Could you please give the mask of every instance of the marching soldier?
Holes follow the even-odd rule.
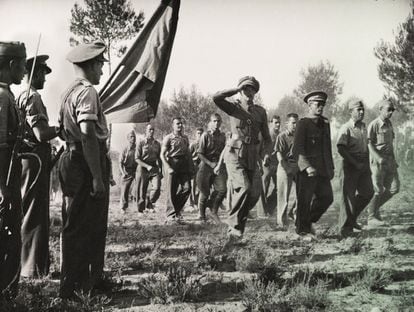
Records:
[[[61,274],[60,296],[64,298],[72,297],[75,290],[89,291],[99,286],[103,272],[105,241],[106,237],[109,199],[109,162],[106,141],[108,137],[108,129],[97,92],[93,85],[99,85],[103,65],[107,60],[102,56],[106,48],[103,43],[96,42],[88,44],[81,44],[71,50],[67,57],[68,62],[73,63],[76,78],[65,92],[62,99],[59,121],[63,127],[67,148],[61,157],[59,165],[60,180],[64,199],[62,209],[62,219],[63,223],[61,259],[62,263]]]
[[[356,230],[360,231],[362,228],[357,222],[357,218],[362,211],[369,203],[373,195],[373,189],[370,169],[366,127],[363,121],[364,115],[364,106],[361,100],[355,100],[349,103],[349,107],[351,114],[351,119],[340,128],[338,135],[337,143],[338,153],[343,157],[342,168],[342,200],[339,215],[339,234],[344,238],[350,236]]]
[[[173,132],[165,136],[161,148],[161,157],[167,178],[167,207],[166,211],[167,217],[167,221],[180,222],[182,221],[182,210],[190,194],[191,188],[191,177],[194,171],[189,146],[189,141],[187,136],[183,134],[183,123],[181,117],[175,117],[173,120]]]
[[[290,194],[294,182],[295,182],[298,169],[297,161],[294,156],[292,150],[297,121],[299,116],[295,113],[290,113],[287,115],[286,130],[279,134],[274,145],[274,151],[278,160],[277,175],[277,197],[278,201],[277,208],[277,224],[283,228],[286,228],[288,224],[288,215],[293,216],[293,211],[288,212]],[[292,209],[296,204],[296,202],[292,203]]]
[[[299,170],[297,188],[297,204],[296,231],[298,235],[316,234],[312,224],[317,222],[329,207],[333,201],[333,194],[330,181],[334,175],[334,170],[331,146],[330,127],[328,119],[323,116],[323,111],[327,98],[327,94],[322,91],[315,91],[307,94],[304,98],[304,102],[308,104],[309,108],[309,116],[299,120],[295,134],[293,150],[295,156],[298,160],[298,164]]]
[[[146,128],[146,137],[139,141],[136,150],[135,159],[138,164],[137,175],[137,201],[138,211],[142,212],[146,209],[153,209],[153,206],[160,196],[162,173],[162,162],[160,157],[161,149],[161,145],[154,137],[154,127],[149,123]],[[151,191],[148,195],[148,188],[150,182],[151,184]]]
[[[374,227],[386,224],[382,219],[380,212],[380,207],[394,195],[399,192],[400,183],[397,169],[398,165],[395,159],[393,141],[395,136],[393,127],[390,119],[395,109],[392,100],[386,99],[379,102],[380,115],[369,124],[368,129],[368,146],[370,154],[370,162],[374,191],[374,195],[369,205],[368,227]]]
[[[21,231],[22,237],[21,272],[21,276],[33,278],[39,278],[47,275],[49,271],[49,213],[50,191],[51,149],[49,141],[57,136],[60,132],[60,127],[50,127],[48,123],[49,121],[47,110],[38,91],[43,89],[46,75],[51,73],[51,69],[47,66],[46,61],[49,57],[48,55],[38,55],[36,60],[29,97],[27,95],[27,91],[22,92],[18,99],[18,105],[20,109],[26,117],[25,148],[25,152],[34,153],[39,158],[23,158],[22,163],[22,184],[21,193],[23,197],[22,207],[24,215]],[[31,69],[35,58],[28,58],[26,67],[27,71],[26,80],[29,84]],[[30,187],[38,175],[37,180],[33,188],[30,191]]]
[[[227,174],[223,163],[218,160],[220,160],[220,156],[225,146],[226,138],[224,133],[220,131],[221,121],[222,123],[221,116],[216,113],[210,116],[209,130],[201,135],[199,142],[198,155],[201,161],[196,179],[200,192],[198,205],[200,214],[200,218],[202,221],[206,221],[206,209],[208,202],[212,213],[212,217],[215,222],[219,224],[218,210],[226,194],[227,190],[226,184],[227,182]],[[210,191],[212,187],[214,189],[210,197]]]
[[[190,205],[193,206],[197,206],[199,195],[199,189],[197,185],[197,180],[196,178],[198,170],[200,163],[200,159],[198,154],[199,142],[200,138],[204,131],[204,129],[202,128],[197,128],[196,131],[196,137],[195,141],[190,144],[190,150],[195,171],[194,176],[191,181],[192,184],[190,196]]]
[[[277,201],[277,174],[278,160],[275,154],[273,153],[266,157],[263,161],[263,174],[262,178],[263,182],[263,194],[262,203],[264,210],[267,215],[272,215],[275,209]],[[272,146],[275,146],[277,136],[279,135],[281,122],[280,116],[274,115],[271,121],[270,134],[272,142]],[[272,192],[268,194],[271,181],[273,183],[273,187]]]
[[[10,84],[20,84],[25,72],[26,56],[26,52],[24,44],[19,42],[0,42],[0,297],[9,293],[16,296],[20,270],[21,237],[20,230],[22,214],[21,205],[20,181],[21,175],[21,166],[20,162],[13,158],[12,151],[16,142],[20,120],[18,108],[15,101],[14,96],[10,89]],[[10,175],[10,179],[8,182],[8,176],[11,165],[13,171]]]
[[[265,157],[269,157],[269,150],[271,142],[268,125],[266,112],[264,108],[254,104],[254,96],[259,91],[260,85],[258,81],[252,76],[246,76],[239,80],[238,87],[216,93],[213,97],[215,104],[230,116],[231,128],[232,136],[226,145],[224,157],[232,192],[231,199],[231,209],[228,221],[229,229],[228,233],[230,237],[241,238],[244,232],[248,214],[251,209],[255,206],[260,196],[262,180],[258,164],[260,157],[260,149],[259,132],[262,135],[264,142],[263,148]],[[236,94],[239,93],[240,97],[236,102],[230,102],[227,98]]]
[[[135,160],[136,144],[136,136],[133,130],[127,134],[128,145],[123,149],[120,155],[119,162],[119,166],[121,174],[121,190],[120,205],[121,209],[125,212],[128,207],[128,201],[129,201],[131,185],[132,185],[136,177],[137,163]]]

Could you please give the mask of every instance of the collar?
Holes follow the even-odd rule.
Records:
[[[154,138],[146,137],[145,138],[146,143],[149,143],[154,141],[155,139]]]
[[[10,90],[10,85],[4,82],[0,82],[0,87],[3,88]]]
[[[213,135],[216,135],[220,134],[220,130],[219,129],[213,130],[209,129],[208,132]]]
[[[354,121],[351,117],[350,120],[349,119],[348,124],[355,128],[356,127],[364,127],[365,125],[366,124],[362,121]]]
[[[384,121],[381,117],[381,116],[378,117],[379,125],[381,126],[388,125],[390,121],[388,120],[390,119],[385,119]]]

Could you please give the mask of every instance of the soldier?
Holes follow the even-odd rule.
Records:
[[[102,56],[106,48],[103,43],[96,42],[88,44],[81,44],[71,50],[66,59],[73,64],[76,78],[63,95],[59,118],[59,122],[63,127],[67,148],[61,157],[59,165],[60,181],[64,198],[62,208],[62,216],[63,226],[61,239],[61,275],[60,296],[64,298],[73,296],[75,290],[89,291],[98,287],[103,273],[105,242],[106,237],[109,199],[109,162],[106,141],[109,133],[105,117],[103,113],[98,94],[93,85],[99,85],[103,65],[107,60]]]
[[[386,99],[379,102],[380,115],[369,124],[368,129],[368,146],[370,154],[370,162],[374,191],[374,195],[369,205],[368,227],[374,227],[386,224],[382,219],[380,212],[380,207],[394,195],[399,192],[400,183],[397,168],[398,166],[395,159],[393,141],[395,136],[392,124],[390,119],[395,109],[392,100]]]
[[[196,178],[198,170],[200,163],[199,155],[198,154],[199,142],[200,138],[204,131],[204,129],[200,127],[196,129],[196,137],[195,141],[190,144],[190,150],[192,157],[195,172],[193,177],[191,181],[192,185],[190,196],[190,205],[193,206],[197,206],[199,195],[199,191]]]
[[[267,115],[265,109],[260,106],[254,104],[253,100],[260,87],[259,83],[253,76],[246,76],[239,80],[238,87],[216,93],[213,97],[215,104],[230,116],[232,136],[226,145],[224,153],[224,161],[226,165],[232,192],[231,201],[232,205],[228,221],[229,229],[228,235],[232,238],[241,238],[244,232],[247,218],[249,212],[256,204],[260,196],[262,186],[262,182],[258,164],[260,156],[259,132],[262,135],[264,142],[263,148],[265,157],[269,157],[269,150],[271,142],[267,119]],[[232,96],[239,93],[240,97],[236,102],[231,102],[225,99]]]
[[[120,208],[125,212],[128,207],[128,203],[129,199],[131,186],[135,179],[137,167],[137,163],[135,159],[136,147],[136,136],[133,130],[127,134],[127,138],[128,142],[128,146],[125,147],[120,155],[119,162],[119,166],[121,174],[121,187]]]
[[[21,176],[21,167],[20,162],[12,158],[12,151],[16,142],[20,120],[19,119],[19,112],[15,102],[14,96],[10,89],[10,84],[20,84],[25,72],[26,56],[26,52],[24,44],[19,42],[0,42],[0,297],[10,292],[13,296],[17,294],[17,284],[19,279],[20,271],[21,236],[20,231],[22,211],[21,206],[20,180]],[[9,166],[13,165],[13,171],[8,182]]]
[[[182,210],[190,194],[191,188],[191,177],[194,171],[189,145],[189,141],[187,136],[183,134],[183,123],[181,117],[175,117],[173,120],[173,132],[165,136],[161,148],[161,157],[167,178],[167,189],[168,193],[166,215],[167,213],[167,221],[182,222]]]
[[[21,270],[21,276],[25,277],[36,278],[42,277],[47,275],[49,271],[49,217],[50,183],[51,147],[49,141],[57,136],[60,132],[60,127],[50,127],[47,110],[38,91],[43,89],[46,75],[51,73],[51,69],[47,66],[46,61],[49,57],[48,55],[38,55],[36,60],[29,97],[27,95],[27,91],[22,92],[18,98],[18,106],[26,118],[25,147],[25,152],[34,153],[38,158],[29,157],[22,160],[22,182],[21,193],[23,197],[22,206],[24,216],[21,229],[22,239]],[[29,83],[31,69],[35,58],[28,58],[26,67],[27,71],[26,78],[27,83]],[[37,177],[36,183],[32,189],[30,188]]]
[[[263,189],[262,204],[266,215],[272,215],[276,207],[277,199],[277,176],[276,176],[278,164],[278,160],[275,154],[273,152],[270,156],[263,159],[263,174],[262,178],[263,182]],[[280,116],[274,115],[271,121],[270,134],[272,142],[272,146],[275,146],[277,136],[279,135],[281,122]],[[269,194],[270,181],[273,183],[273,187],[272,192]]]
[[[212,218],[216,223],[220,223],[220,220],[218,216],[218,209],[226,194],[227,190],[226,184],[227,182],[227,174],[223,163],[219,162],[220,156],[224,148],[226,140],[225,134],[219,130],[222,122],[220,114],[215,113],[210,116],[209,130],[202,134],[199,142],[198,155],[201,161],[196,179],[200,192],[198,205],[200,214],[200,218],[202,221],[206,221],[206,208],[208,201],[212,214]],[[213,186],[213,191],[210,197],[210,191]]]
[[[141,139],[138,143],[135,156],[135,159],[138,164],[137,177],[137,203],[138,211],[143,213],[144,209],[149,209],[153,211],[153,206],[160,196],[160,192],[162,175],[162,162],[160,157],[161,149],[161,145],[154,137],[154,128],[151,124],[147,124],[145,138]],[[150,182],[151,184],[151,191],[148,195],[148,188]]]
[[[334,170],[331,147],[330,125],[328,119],[323,116],[323,111],[327,98],[327,94],[322,91],[315,91],[307,94],[304,98],[304,102],[308,104],[309,108],[309,115],[299,120],[294,138],[293,152],[298,161],[298,165],[299,169],[297,187],[297,203],[296,232],[300,235],[314,235],[315,231],[312,224],[317,222],[329,207],[333,201],[333,194],[330,181],[334,175]]]
[[[351,119],[340,127],[337,142],[338,153],[343,157],[342,168],[342,200],[339,215],[339,234],[344,238],[350,236],[356,230],[360,231],[363,228],[357,222],[357,218],[362,211],[369,203],[373,195],[373,191],[369,161],[369,157],[367,139],[367,130],[363,121],[364,115],[364,107],[363,102],[357,99],[350,102],[349,107],[351,114]]]
[[[277,221],[278,225],[285,229],[288,224],[288,213],[293,217],[293,211],[288,212],[289,202],[290,195],[293,183],[295,182],[298,169],[297,161],[294,156],[292,150],[297,121],[299,116],[295,113],[290,113],[287,115],[286,126],[286,130],[279,134],[274,145],[274,152],[278,160],[277,175],[277,197],[278,201],[277,208]],[[295,200],[292,204],[293,208],[296,204]]]

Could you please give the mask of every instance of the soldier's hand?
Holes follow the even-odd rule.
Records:
[[[380,157],[378,160],[378,163],[382,165],[386,164],[386,159],[384,157]]]
[[[102,179],[96,179],[94,178],[92,182],[93,182],[93,186],[92,184],[93,190],[91,194],[92,197],[100,198],[104,196],[105,192],[105,187],[103,182]]]
[[[145,168],[149,171],[152,171],[154,167],[150,165],[149,165]]]
[[[217,164],[217,162],[210,162],[210,164],[209,164],[211,168],[214,168],[212,169],[216,168]]]
[[[11,194],[9,190],[6,186],[0,186],[0,205],[5,205],[10,202]]]
[[[217,175],[219,174],[220,168],[222,166],[218,166],[216,165],[213,170],[214,174]]]
[[[173,174],[174,173],[174,169],[170,167],[170,168],[167,169],[168,174]]]
[[[269,165],[269,155],[265,155],[263,159],[263,166],[268,167]]]
[[[308,175],[308,177],[312,177],[316,176],[317,172],[315,168],[311,167],[307,167],[309,168],[306,168],[306,171]]]

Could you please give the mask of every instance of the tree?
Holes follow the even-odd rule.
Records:
[[[276,109],[269,110],[268,119],[271,119],[273,115],[278,115],[281,117],[282,123],[286,120],[286,117],[288,113],[296,113],[298,114],[300,118],[307,114],[308,110],[306,104],[301,99],[294,95],[290,94],[291,95],[286,95],[280,100]]]
[[[79,42],[91,42],[99,40],[105,43],[107,47],[109,68],[109,73],[111,73],[111,53],[116,53],[117,57],[125,53],[127,47],[120,42],[133,38],[139,31],[143,27],[144,15],[142,11],[137,15],[132,8],[129,0],[84,0],[85,6],[83,9],[77,2],[71,10],[70,30],[74,36],[70,38],[70,42],[71,46],[79,44]]]
[[[405,22],[399,25],[396,33],[394,43],[391,43],[381,40],[374,50],[374,54],[380,61],[378,68],[379,78],[384,84],[389,94],[387,95],[395,96],[397,100],[396,104],[398,109],[406,113],[414,112],[414,52],[414,1],[411,1],[411,11]]]
[[[311,65],[306,68],[302,70],[300,74],[302,79],[298,87],[294,90],[294,94],[298,97],[302,99],[304,95],[312,91],[317,90],[321,90],[327,93],[328,97],[327,102],[327,106],[328,110],[326,115],[329,117],[335,114],[336,107],[339,95],[343,93],[342,92],[343,84],[339,82],[339,73],[332,64],[328,61],[322,62],[316,65]]]

